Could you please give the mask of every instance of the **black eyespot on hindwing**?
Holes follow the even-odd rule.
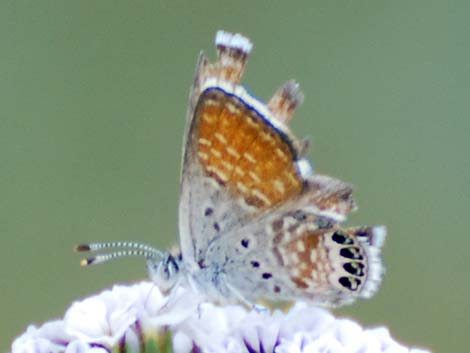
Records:
[[[332,240],[339,244],[344,245],[350,245],[354,243],[354,241],[349,237],[337,231],[332,235]]]
[[[346,248],[342,248],[340,251],[340,255],[344,257],[349,259],[362,260],[363,258],[359,248],[357,247],[350,247]]]
[[[353,275],[358,276],[364,276],[364,264],[363,264],[359,262],[348,262],[343,265],[344,270]]]
[[[338,281],[344,287],[352,291],[356,291],[362,283],[361,280],[352,277],[348,277],[345,276],[341,277],[340,277]]]

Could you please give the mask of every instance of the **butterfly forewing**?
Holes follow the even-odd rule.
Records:
[[[265,105],[249,95],[237,82],[242,76],[236,73],[245,67],[238,60],[246,60],[248,55],[241,55],[238,46],[229,51],[226,46],[222,46],[223,52],[214,64],[209,64],[203,58],[199,67],[190,99],[195,108],[189,111],[187,135],[184,149],[180,208],[180,235],[183,255],[188,261],[199,262],[203,260],[205,251],[212,240],[243,224],[248,223],[269,210],[274,209],[287,200],[300,194],[304,187],[304,179],[296,162],[298,158],[298,144],[287,126],[271,111]],[[283,108],[282,114],[291,114],[299,101],[295,95],[299,92],[291,88],[291,95],[285,94],[281,100],[297,99],[287,108],[278,102],[279,111]]]

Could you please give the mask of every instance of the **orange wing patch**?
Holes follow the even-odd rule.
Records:
[[[302,192],[304,183],[295,166],[295,153],[288,141],[253,109],[236,97],[228,94],[219,89],[213,88],[205,91],[201,96],[195,112],[195,126],[197,130],[194,135],[198,140],[196,144],[198,158],[205,172],[212,177],[220,184],[226,186],[234,196],[241,196],[248,205],[261,209],[272,207]]]
[[[322,286],[326,287],[330,284],[328,276],[332,271],[329,261],[328,254],[323,243],[323,232],[319,230],[314,231],[307,231],[299,237],[282,246],[280,250],[283,255],[283,260],[290,273],[291,278],[298,288],[303,289],[308,288],[313,280],[317,289]]]

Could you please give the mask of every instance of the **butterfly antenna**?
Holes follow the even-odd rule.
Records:
[[[105,254],[99,254],[81,260],[79,264],[83,267],[103,263],[120,257],[137,256],[148,258],[163,258],[164,256],[162,252],[146,244],[135,242],[105,242],[103,243],[98,243],[80,244],[75,247],[75,251],[80,252],[96,252],[111,248],[122,249],[122,250],[117,251]]]

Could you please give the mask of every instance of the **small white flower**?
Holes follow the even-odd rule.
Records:
[[[12,345],[12,353],[54,353],[63,352],[70,341],[71,337],[65,332],[63,322],[61,321],[53,321],[43,325],[42,327],[38,328],[36,326],[32,325],[27,328],[26,332],[17,338]]]
[[[97,295],[75,303],[67,310],[64,319],[47,323],[41,327],[29,326],[27,331],[13,342],[11,353],[108,353],[112,351],[144,352],[152,341],[164,348],[167,342],[171,342],[173,352],[178,353],[200,352],[209,353],[268,352],[285,353],[427,353],[423,350],[406,348],[392,339],[387,328],[364,329],[355,322],[347,319],[337,319],[325,309],[298,304],[286,313],[279,310],[272,312],[256,310],[249,311],[238,305],[219,306],[209,303],[201,303],[200,298],[191,291],[180,287],[169,296],[164,296],[153,283],[143,282],[130,286],[116,286]]]
[[[64,320],[67,332],[72,336],[77,338],[85,342],[91,342],[109,347],[115,346],[128,329],[137,319],[137,311],[133,306],[137,297],[137,293],[130,287],[116,286],[110,291],[105,291],[101,295],[92,297],[79,302],[74,303],[71,308],[67,310]]]

